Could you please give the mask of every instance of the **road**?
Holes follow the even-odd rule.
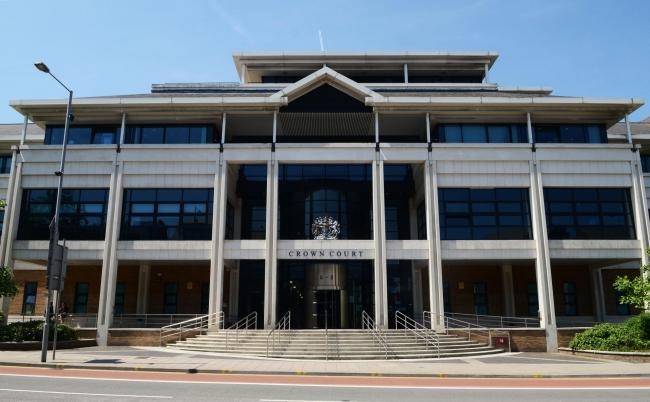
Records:
[[[647,401],[650,390],[650,378],[586,378],[564,379],[540,378],[522,379],[494,378],[422,378],[402,377],[310,376],[215,374],[198,374],[99,370],[54,369],[23,367],[0,367],[0,401],[49,401],[54,400],[77,401],[164,401],[168,400],[187,401],[321,402],[360,401],[376,402],[389,401],[493,401],[503,402],[524,400],[528,402],[545,401],[597,402],[602,401]]]

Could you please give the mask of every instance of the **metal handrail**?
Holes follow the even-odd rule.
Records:
[[[471,341],[472,332],[479,333],[483,332],[487,334],[488,341],[488,345],[491,345],[492,331],[490,328],[482,326],[469,322],[441,315],[427,311],[423,311],[423,322],[426,327],[427,323],[430,325],[434,316],[436,317],[440,316],[443,320],[445,333],[448,334],[450,329],[465,330],[467,333],[468,340]]]
[[[526,317],[499,316],[491,315],[484,315],[460,313],[451,313],[447,312],[445,316],[468,322],[473,322],[477,325],[492,328],[504,328],[515,327],[519,328],[540,327],[540,321],[538,318]]]
[[[427,328],[410,317],[399,311],[395,311],[395,328],[399,329],[400,324],[404,330],[409,332],[424,341],[427,346],[432,345],[437,353],[437,357],[440,357],[440,341],[438,335],[431,328]]]
[[[226,348],[228,348],[229,336],[233,331],[235,334],[235,343],[237,344],[239,341],[239,334],[242,329],[245,333],[252,327],[257,330],[257,312],[253,311],[246,316],[230,326],[226,330]]]
[[[291,311],[287,311],[277,323],[267,336],[267,344],[266,357],[269,357],[270,352],[275,352],[276,339],[275,339],[277,334],[278,342],[278,346],[282,341],[281,337],[282,333],[279,331],[286,330],[291,331]],[[272,346],[272,348],[269,347]]]
[[[223,328],[223,312],[220,311],[215,313],[206,315],[167,325],[160,328],[160,345],[163,346],[163,341],[169,338],[178,336],[178,341],[182,340],[183,332],[190,331],[194,332],[198,331],[202,333],[212,326],[221,327]]]
[[[385,353],[385,359],[388,359],[388,355],[389,351],[388,345],[383,335],[379,330],[375,324],[373,318],[368,315],[365,310],[362,313],[362,329],[364,329],[371,334],[375,342],[377,342],[383,349]]]

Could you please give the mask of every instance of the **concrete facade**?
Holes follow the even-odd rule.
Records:
[[[610,100],[551,96],[548,88],[508,89],[486,82],[372,83],[372,77],[387,71],[409,71],[410,77],[443,72],[481,78],[497,57],[492,53],[464,54],[237,54],[234,58],[242,79],[238,85],[182,84],[154,85],[152,94],[74,99],[75,125],[121,125],[121,135],[116,144],[68,145],[63,188],[103,188],[109,191],[104,241],[68,240],[68,275],[61,299],[70,307],[74,303],[76,282],[88,283],[87,313],[96,315],[97,341],[105,345],[117,314],[163,315],[165,283],[176,283],[176,314],[202,314],[207,293],[207,312],[243,316],[235,307],[242,297],[241,261],[263,261],[264,279],[260,289],[264,310],[258,312],[260,325],[270,329],[284,312],[278,310],[280,261],[369,261],[373,268],[373,315],[379,327],[390,325],[388,264],[395,260],[410,262],[414,316],[426,310],[438,315],[433,325],[441,327],[446,306],[454,313],[475,314],[475,283],[485,284],[489,315],[539,318],[548,350],[557,350],[557,325],[618,318],[612,283],[617,274],[637,274],[639,264],[647,262],[648,222],[646,188],[650,180],[641,170],[640,149],[631,133],[622,139],[613,134],[606,143],[534,143],[533,124],[601,124],[609,128],[644,103],[638,99]],[[283,165],[320,164],[360,164],[372,167],[372,239],[342,240],[279,239],[279,170]],[[36,315],[44,311],[46,240],[18,240],[23,189],[56,188],[61,145],[43,145],[41,136],[19,137],[20,125],[13,128],[19,132],[0,138],[6,151],[12,154],[12,173],[0,175],[0,195],[8,200],[0,250],[1,260],[13,267],[22,291],[10,302],[9,315],[21,315],[25,282],[37,282]],[[532,237],[518,240],[442,240],[438,198],[440,188],[526,188],[528,193]],[[125,189],[142,188],[213,189],[212,239],[208,240],[120,240]],[[546,187],[579,188],[626,188],[631,194],[635,233],[633,239],[549,239],[544,194]],[[338,141],[292,142],[282,124],[283,108],[326,84],[372,109],[371,141],[363,142]],[[410,239],[391,240],[386,237],[385,168],[395,163],[412,165],[416,190],[411,198]],[[266,165],[265,238],[242,239],[241,198],[236,194],[237,168],[249,164]],[[129,124],[167,124],[213,124],[216,143],[190,144],[126,144],[124,130]],[[455,143],[433,142],[436,125],[473,123],[526,125],[528,141],[523,143]],[[63,123],[65,100],[12,102],[11,106],[42,128]],[[571,282],[579,300],[577,313],[565,317],[563,284]],[[420,202],[425,206],[425,240],[415,236],[415,209]],[[235,208],[234,238],[226,238],[227,204]],[[261,82],[266,75],[280,76],[299,76],[294,82],[280,83]],[[529,283],[536,288],[538,312],[530,312]],[[367,70],[370,82],[359,82],[349,77]],[[249,136],[264,137],[264,141],[238,141]],[[120,314],[115,313],[117,296],[122,299]],[[422,140],[399,140],[407,133]],[[125,293],[115,296],[120,283]]]

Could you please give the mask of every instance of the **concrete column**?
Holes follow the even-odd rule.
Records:
[[[13,149],[11,168],[5,200],[6,202],[4,222],[4,229],[0,238],[0,262],[6,266],[11,266],[10,262],[12,253],[13,239],[11,227],[14,220],[18,218],[20,209],[20,205],[15,202],[16,196],[15,192],[21,190],[16,186],[20,187],[20,177],[22,169],[22,163],[18,163],[22,158],[15,148]]]
[[[223,256],[224,238],[225,232],[224,228],[225,224],[227,189],[227,165],[223,159],[223,153],[219,153],[214,180],[213,207],[212,234],[212,244],[210,265],[209,306],[208,310],[210,315],[215,314],[223,310],[223,286],[224,264]],[[210,320],[219,328],[221,323],[216,321]]]
[[[226,313],[231,317],[238,317],[239,281],[239,266],[231,268],[230,273],[230,278],[229,301],[229,309]]]
[[[431,152],[429,152],[425,168],[425,188],[426,192],[425,197],[427,228],[428,252],[429,282],[429,302],[432,315],[432,325],[433,329],[442,329],[444,326],[444,320],[443,316],[444,312],[442,265],[440,243],[440,230],[438,210],[437,176],[436,169],[436,162],[433,160]]]
[[[274,328],[276,321],[277,278],[277,233],[276,226],[278,202],[277,196],[278,188],[278,169],[274,151],[272,152],[271,158],[267,163],[267,183],[266,214],[266,243],[267,253],[265,263],[264,316],[264,328],[269,329]]]
[[[4,228],[0,240],[0,262],[5,266],[13,267],[13,260],[12,256],[13,244],[17,231],[17,222],[19,217],[22,194],[21,182],[22,176],[22,156],[14,148],[12,158],[12,162],[7,191],[4,224]],[[2,296],[0,306],[5,322],[8,317],[10,302],[10,298]]]
[[[108,342],[108,332],[112,322],[118,267],[117,244],[121,218],[123,188],[122,187],[122,179],[123,173],[122,164],[118,159],[119,154],[115,153],[114,168],[111,178],[111,187],[109,191],[108,207],[103,258],[101,274],[101,280],[97,324],[97,342],[99,346],[107,346]]]
[[[602,278],[602,269],[600,268],[591,267],[590,271],[593,293],[593,301],[595,308],[595,321],[601,322],[605,320],[606,312],[605,302],[604,297],[604,290]]]
[[[422,317],[423,305],[422,288],[422,284],[421,267],[417,266],[418,261],[412,261],[411,273],[412,277],[413,299],[413,317],[417,322]]]
[[[530,181],[531,215],[536,245],[536,259],[535,261],[540,322],[541,327],[545,329],[547,348],[547,352],[555,352],[558,350],[557,327],[555,316],[553,289],[546,224],[543,191],[543,185],[541,171],[533,154],[533,160],[530,161]]]
[[[634,213],[636,233],[636,237],[641,243],[641,261],[642,265],[646,265],[650,263],[650,259],[646,251],[650,241],[650,227],[648,213],[648,208],[645,190],[644,174],[643,175],[639,152],[633,152],[633,158],[630,164],[631,169],[632,191],[631,196],[633,200],[632,204]]]
[[[384,165],[381,153],[377,152],[376,157],[372,167],[373,179],[372,187],[373,193],[373,229],[375,252],[374,266],[375,310],[375,324],[385,329],[388,322],[388,307],[386,302],[387,282],[385,252],[386,248],[385,237],[385,208],[384,185]]]
[[[515,300],[514,295],[513,272],[512,265],[508,264],[502,264],[501,267],[502,284],[503,288],[504,308],[504,315],[510,317],[515,317]]]
[[[138,278],[138,284],[136,304],[136,314],[146,314],[148,311],[149,300],[150,280],[150,274],[151,268],[150,264],[141,263],[139,267]]]

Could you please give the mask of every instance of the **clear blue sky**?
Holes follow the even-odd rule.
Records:
[[[640,97],[650,102],[650,0],[508,0],[421,0],[396,1],[378,0],[277,1],[159,0],[0,0],[0,123],[22,122],[22,117],[7,105],[10,99],[37,99],[64,98],[68,95],[54,80],[32,67],[35,61],[43,60],[60,79],[75,91],[75,96],[91,96],[148,93],[151,83],[237,81],[231,55],[237,51],[320,51],[318,31],[323,31],[325,51],[497,51],[500,56],[491,72],[490,80],[504,86],[550,86],[559,95],[617,98]],[[650,116],[650,106],[645,106],[631,117],[634,122]]]

